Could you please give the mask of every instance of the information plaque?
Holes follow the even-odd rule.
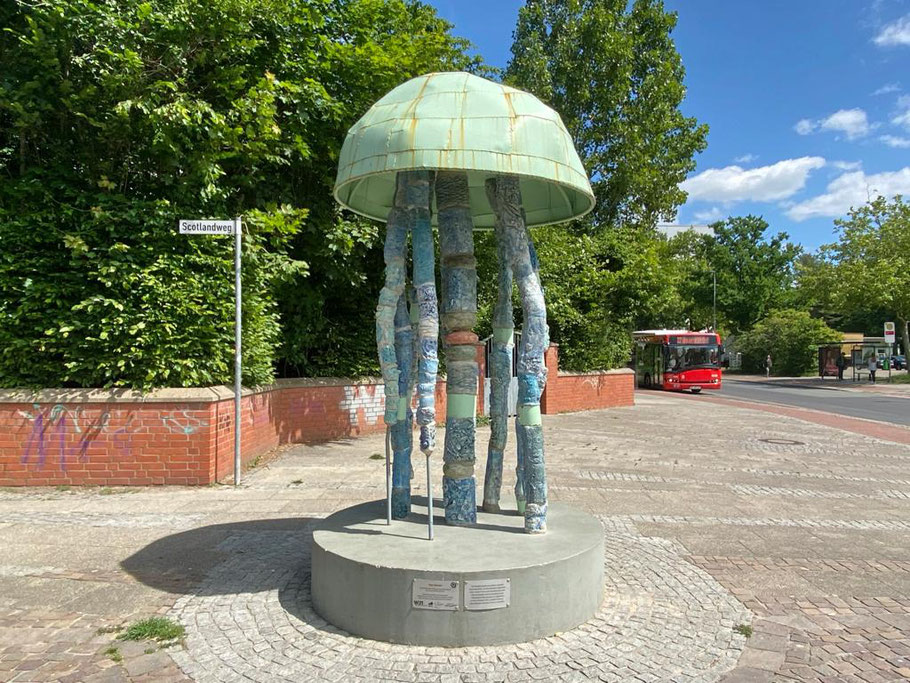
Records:
[[[465,609],[471,611],[476,611],[498,609],[510,607],[510,578],[465,581],[464,599]]]
[[[417,609],[455,611],[459,611],[459,581],[440,581],[420,579],[413,579],[412,588],[412,608]]]

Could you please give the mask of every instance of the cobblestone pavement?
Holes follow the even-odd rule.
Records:
[[[314,521],[344,506],[382,496],[384,480],[381,437],[290,449],[249,473],[242,488],[64,491],[0,491],[0,681],[367,680],[434,681],[599,680],[618,681],[910,681],[910,446],[791,418],[712,402],[648,393],[632,408],[547,418],[551,498],[582,507],[604,521],[606,545],[606,599],[596,618],[574,630],[531,643],[491,648],[413,648],[357,639],[332,628],[313,613],[309,603],[308,542]],[[188,628],[185,641],[171,648],[117,640],[113,629],[154,613],[170,616]]]

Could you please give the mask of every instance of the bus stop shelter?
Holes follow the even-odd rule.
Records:
[[[852,381],[862,381],[864,374],[866,379],[869,379],[868,364],[870,357],[873,357],[878,361],[879,356],[883,355],[887,360],[886,365],[882,369],[887,369],[889,382],[891,378],[891,347],[883,341],[865,341],[851,344],[850,359],[853,370],[852,375]]]

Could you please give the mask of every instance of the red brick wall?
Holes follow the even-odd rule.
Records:
[[[0,486],[88,484],[118,485],[177,484],[201,484],[210,482],[207,434],[210,422],[210,404],[171,402],[163,403],[49,402],[0,403]]]
[[[204,389],[162,390],[145,396],[129,391],[47,390],[34,396],[14,391],[0,391],[0,486],[37,485],[103,485],[108,486],[169,484],[200,485],[233,478],[234,413],[233,392],[224,386]],[[383,431],[384,392],[379,381],[325,380],[284,380],[260,390],[245,392],[241,402],[244,464],[281,444],[314,443]],[[559,372],[556,346],[547,351],[549,378],[542,400],[542,411],[548,414],[632,404],[634,376],[622,371],[579,375]],[[436,388],[437,420],[444,421],[446,402],[445,384],[439,381]],[[483,349],[477,347],[482,376]],[[482,390],[477,404],[482,413]]]
[[[0,392],[0,486],[35,485],[103,485],[108,486],[164,484],[196,485],[229,480],[233,477],[234,427],[234,393],[225,387],[207,389],[165,390],[151,396],[163,395],[159,401],[128,392],[50,390],[14,401],[17,392]],[[379,381],[328,380],[287,380],[257,391],[245,392],[241,402],[243,460],[244,464],[281,444],[313,443],[383,431],[384,392]],[[439,382],[436,389],[437,416],[444,419],[446,402],[445,383]]]
[[[558,365],[558,345],[551,345],[545,355],[545,361],[548,371],[548,378],[541,400],[541,410],[543,414],[554,414],[634,405],[634,372],[628,369],[583,373],[573,373],[560,371]]]

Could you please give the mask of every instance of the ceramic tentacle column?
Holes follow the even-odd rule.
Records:
[[[413,280],[417,311],[416,338],[417,354],[417,422],[420,428],[419,444],[422,452],[429,457],[436,448],[435,388],[438,369],[438,345],[439,319],[435,277],[435,252],[430,213],[431,173],[424,171],[407,173],[414,179],[411,185],[415,200],[412,230]]]
[[[412,429],[413,415],[410,404],[410,398],[412,391],[412,369],[414,352],[413,343],[413,336],[406,294],[401,295],[395,316],[395,346],[399,373],[398,382],[399,390],[397,420],[391,427],[391,444],[393,452],[392,483],[392,517],[398,519],[406,518],[410,511],[411,501],[410,483],[412,476],[411,455],[413,444]]]
[[[407,239],[412,227],[423,217],[428,224],[429,206],[429,189],[426,172],[404,172],[397,175],[393,206],[388,216],[384,254],[386,267],[385,284],[381,292],[376,314],[377,345],[385,388],[385,422],[391,431],[391,444],[394,455],[392,470],[392,517],[404,519],[410,512],[410,495],[412,436],[412,414],[410,402],[413,386],[414,345],[413,332],[407,307],[406,280]]]
[[[512,308],[512,269],[506,253],[506,243],[503,224],[497,220],[495,225],[498,263],[498,295],[493,316],[493,342],[489,357],[491,386],[490,393],[490,410],[491,428],[484,484],[483,509],[487,512],[499,512],[502,481],[503,458],[507,440],[508,424],[508,395],[511,373],[514,327]],[[518,472],[522,479],[524,473]]]
[[[522,210],[522,201],[518,177],[511,175],[500,175],[486,181],[487,194],[505,239],[505,253],[521,296],[523,315],[523,331],[518,364],[519,399],[518,418],[516,429],[520,468],[524,475],[525,511],[525,530],[530,533],[546,532],[547,494],[540,402],[540,396],[546,381],[544,354],[549,342],[544,298],[538,275],[532,263],[532,250]]]
[[[442,289],[442,318],[446,359],[447,389],[446,429],[444,450],[443,489],[446,523],[459,525],[476,523],[475,462],[475,418],[478,372],[476,357],[477,336],[472,332],[476,319],[476,268],[473,243],[473,225],[469,200],[467,174],[458,172],[437,172],[435,188],[440,242]]]

